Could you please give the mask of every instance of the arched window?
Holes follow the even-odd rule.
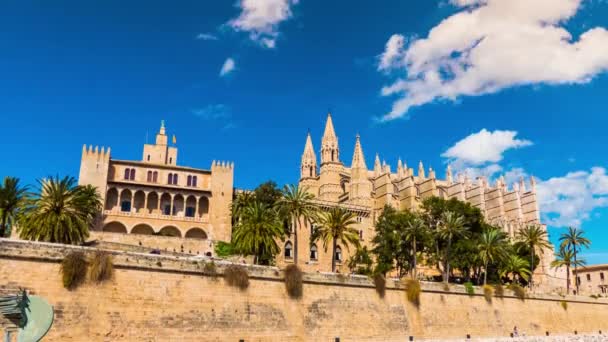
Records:
[[[170,186],[173,182],[173,174],[171,173],[168,174],[168,180],[167,182]]]
[[[197,187],[197,176],[192,176],[192,185],[193,187]]]
[[[313,175],[313,168],[311,165],[309,168],[309,176],[312,177]]]
[[[334,152],[332,149],[331,154],[331,161],[334,161]]]
[[[148,171],[147,174],[147,182],[152,182],[152,171]]]
[[[317,261],[318,259],[318,253],[317,246],[313,244],[310,249],[310,260],[313,261]]]
[[[287,259],[292,259],[293,257],[292,251],[293,247],[291,242],[289,241],[288,240],[285,244],[284,251],[284,257]]]
[[[363,230],[359,230],[359,239],[362,240],[363,240]]]
[[[148,153],[147,157],[147,161],[150,161],[150,156]]]
[[[172,157],[170,157],[169,162],[169,164],[172,164]]]
[[[153,181],[155,184],[158,180],[158,173],[159,172],[155,171],[153,173]]]
[[[130,176],[130,169],[128,168],[126,168],[124,172],[124,178],[125,180],[129,180]]]
[[[135,170],[133,167],[130,171],[130,180],[134,180],[135,178]]]
[[[335,252],[335,259],[337,262],[341,262],[342,260],[342,251],[340,246],[337,246]]]
[[[191,186],[192,184],[192,177],[193,176],[189,175],[187,177],[187,186]]]
[[[178,181],[178,174],[174,174],[173,177],[173,185],[177,185]]]

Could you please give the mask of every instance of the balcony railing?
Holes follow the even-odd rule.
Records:
[[[117,210],[104,210],[103,214],[107,216],[110,215],[116,216],[133,217],[147,219],[152,219],[173,220],[173,221],[177,220],[190,222],[194,222],[209,223],[209,214],[204,214],[200,217],[188,217],[183,214],[173,215],[167,215],[154,213],[136,212],[129,212]]]

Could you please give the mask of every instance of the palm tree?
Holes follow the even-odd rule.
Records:
[[[483,232],[480,237],[479,246],[478,244],[479,255],[484,265],[484,285],[487,284],[488,264],[497,260],[503,259],[506,255],[507,239],[506,234],[498,229],[492,228]]]
[[[238,192],[231,204],[231,210],[234,223],[236,223],[238,219],[242,214],[245,207],[246,207],[250,204],[255,200],[255,196],[253,192],[248,191]]]
[[[282,237],[284,233],[282,224],[275,210],[263,203],[258,201],[253,201],[246,206],[242,208],[240,219],[235,226],[233,236],[233,243],[236,249],[246,255],[254,255],[254,263],[258,264],[276,255],[280,250],[276,240]]]
[[[573,254],[573,260],[575,279],[577,279],[577,254],[580,248],[584,247],[588,248],[591,244],[590,240],[585,237],[583,230],[575,227],[568,227],[568,231],[560,236],[559,241],[561,241],[561,245],[560,248],[565,249],[563,248],[572,250]],[[578,281],[575,281],[576,291],[577,295],[579,292],[579,285]]]
[[[312,241],[315,242],[321,238],[325,251],[330,242],[332,245],[332,272],[336,272],[336,250],[338,242],[348,249],[351,244],[359,248],[359,236],[357,230],[353,226],[357,223],[355,219],[355,215],[345,209],[338,207],[334,207],[328,211],[319,213],[314,221],[317,225],[314,231]]]
[[[311,205],[310,201],[315,197],[308,192],[306,188],[301,188],[296,185],[286,185],[282,192],[282,197],[277,201],[276,206],[281,217],[289,221],[291,225],[291,231],[294,236],[294,260],[296,265],[298,262],[298,232],[300,220],[310,221],[314,215],[315,207]]]
[[[514,280],[517,275],[518,276],[527,281],[531,273],[529,266],[528,261],[521,257],[516,254],[511,254],[503,260],[501,267],[500,276],[503,277],[506,275],[512,274]]]
[[[535,252],[538,248],[540,254],[544,254],[544,249],[551,247],[551,245],[548,240],[547,231],[538,225],[528,225],[521,229],[518,233],[518,240],[525,244],[530,250],[530,268],[531,272],[530,279],[529,283],[532,288],[533,284],[533,275],[535,267]]]
[[[101,198],[93,186],[78,186],[74,177],[65,177],[61,179],[57,177],[39,180],[39,191],[27,200],[23,216],[19,223],[19,232],[22,239],[43,241],[68,244],[78,244],[84,241],[88,236],[90,228],[95,221],[102,207]]]
[[[413,217],[407,221],[405,227],[403,236],[406,241],[411,243],[413,256],[412,273],[412,277],[415,278],[417,277],[417,242],[424,238],[424,236],[429,232],[428,228],[423,220],[418,217]]]
[[[464,218],[456,213],[450,211],[446,211],[442,213],[437,232],[438,237],[446,241],[445,254],[445,276],[444,280],[447,284],[449,280],[449,266],[450,250],[453,239],[459,237],[464,237],[468,236],[468,228],[465,224]]]
[[[551,266],[557,268],[566,267],[567,276],[566,279],[566,293],[569,294],[570,292],[570,270],[572,266],[582,266],[586,263],[584,259],[579,259],[574,262],[574,254],[573,250],[565,248],[560,248],[559,252],[555,255],[556,259],[552,261]],[[578,280],[576,280],[578,284]]]
[[[14,222],[19,209],[23,203],[26,196],[27,188],[20,185],[18,178],[10,177],[5,177],[3,182],[0,186],[0,238],[5,236],[9,226]]]

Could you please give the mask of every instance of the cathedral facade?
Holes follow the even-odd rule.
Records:
[[[399,209],[417,210],[424,199],[435,196],[446,199],[456,198],[480,209],[487,221],[492,224],[501,227],[510,237],[514,237],[520,227],[529,224],[540,224],[540,218],[535,181],[532,176],[527,187],[523,178],[509,189],[502,176],[493,185],[483,176],[471,181],[466,175],[453,175],[450,166],[447,166],[445,179],[438,179],[433,168],[425,169],[422,162],[418,163],[417,173],[399,159],[395,171],[377,155],[372,169],[368,169],[365,159],[361,139],[357,134],[350,166],[344,164],[340,158],[340,149],[331,114],[328,114],[320,149],[320,164],[309,132],[307,137],[301,161],[299,185],[315,196],[315,203],[319,206],[327,208],[334,206],[344,207],[357,215],[357,226],[363,246],[369,246],[374,234],[374,223],[386,205]],[[326,271],[331,270],[331,255],[326,255],[323,262],[310,258],[303,260],[306,268],[312,265],[318,270]],[[301,236],[306,234],[299,234],[299,251],[315,248],[309,255],[319,257],[319,246],[310,245],[309,236]],[[344,262],[355,252],[341,248],[339,267],[344,271],[348,271]],[[281,263],[290,263],[290,251],[281,254]],[[291,241],[287,241],[286,248],[292,248]],[[307,254],[299,252],[299,257]]]

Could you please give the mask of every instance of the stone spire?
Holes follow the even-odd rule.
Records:
[[[310,133],[308,133],[307,136],[303,154],[301,160],[301,178],[313,178],[317,176],[317,163],[316,156],[314,150]]]
[[[168,142],[167,138],[166,133],[165,127],[164,120],[161,120],[161,124],[159,132],[156,136],[156,145],[159,145],[166,146]]]
[[[398,159],[397,168],[397,177],[398,179],[402,179],[404,176],[404,171],[402,162],[401,158]]]
[[[425,173],[424,167],[422,161],[419,162],[418,172],[418,176],[420,179],[424,179],[426,178]]]
[[[536,180],[534,176],[530,176],[530,185],[531,189],[529,189],[533,192],[537,191],[536,190]]]
[[[380,155],[376,154],[374,165],[374,176],[377,177],[382,173],[382,167],[379,156]]]
[[[432,167],[429,167],[429,178],[431,179],[435,179],[436,177],[435,172]]]
[[[449,163],[446,170],[446,179],[449,185],[452,185],[453,183],[453,177],[451,167]]]
[[[523,177],[524,176],[520,177],[519,186],[519,190],[523,193],[527,192],[526,191],[525,181]]]
[[[331,115],[331,113],[328,113],[324,134],[322,138],[321,155],[321,162],[324,163],[331,162],[335,162],[339,163],[339,154],[338,139],[335,133],[334,127]]]
[[[360,205],[368,205],[371,197],[371,183],[368,178],[368,172],[360,140],[360,137],[357,133],[351,168],[351,177],[349,193],[349,200],[353,203]]]

